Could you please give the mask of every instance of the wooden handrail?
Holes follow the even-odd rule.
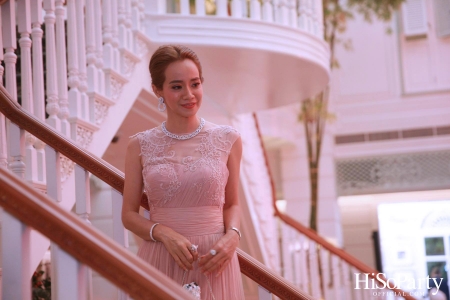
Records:
[[[305,226],[288,215],[279,211],[276,205],[276,199],[277,201],[275,186],[271,171],[269,166],[267,153],[264,146],[258,120],[256,113],[253,113],[256,128],[260,142],[271,186],[272,191],[273,207],[275,212],[274,214],[287,224],[299,232],[315,242],[330,252],[336,255],[363,273],[368,273],[370,277],[380,282],[379,278],[385,280],[387,279],[382,276],[377,277],[378,271],[372,268],[346,252],[342,249],[335,246],[323,238],[310,228]],[[402,295],[407,300],[414,300],[416,299],[402,290],[397,288],[392,290],[398,293],[396,294]]]
[[[39,192],[26,182],[7,170],[0,168],[0,205],[10,214],[29,226],[39,231],[76,259],[96,271],[135,299],[194,299],[181,286],[167,277],[159,271],[125,249],[101,232],[86,223],[70,212],[66,211],[54,202],[47,196]]]
[[[14,101],[4,87],[0,85],[0,112],[5,115],[8,119],[36,137],[91,173],[108,184],[119,192],[123,193],[124,183],[124,173],[103,160],[90,153],[67,138],[23,109],[19,104]],[[282,299],[295,299],[308,300],[312,298],[298,289],[283,278],[275,274],[262,264],[239,248],[237,252],[242,273],[249,277],[257,283]],[[144,194],[140,205],[147,209],[149,208],[145,204],[146,198]]]

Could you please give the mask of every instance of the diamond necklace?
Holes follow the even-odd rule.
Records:
[[[165,121],[161,124],[161,128],[165,135],[178,140],[186,140],[195,137],[201,131],[205,124],[205,120],[202,118],[200,118],[200,123],[198,128],[193,132],[189,134],[184,134],[180,135],[174,134],[170,132],[167,130],[165,125],[166,123],[166,121]]]

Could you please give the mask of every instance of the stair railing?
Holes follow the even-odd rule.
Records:
[[[181,286],[116,243],[104,234],[90,226],[70,212],[65,211],[49,197],[41,193],[23,180],[5,169],[0,168],[0,206],[4,209],[3,216],[3,234],[15,239],[17,237],[11,237],[11,233],[20,233],[22,242],[26,240],[27,228],[34,228],[50,239],[57,245],[60,253],[59,259],[56,263],[64,266],[64,274],[68,278],[63,278],[57,274],[59,280],[66,279],[63,283],[57,282],[61,285],[65,288],[52,295],[52,299],[62,299],[69,300],[88,299],[83,287],[86,283],[83,277],[83,266],[86,265],[101,274],[111,282],[136,299],[194,299]],[[9,273],[14,272],[16,268],[28,268],[23,262],[31,248],[29,244],[23,242],[22,247],[16,248],[15,257],[3,257],[3,299],[31,299],[31,279],[26,277],[21,283],[20,289],[15,283]],[[19,232],[4,231],[14,228],[22,230]]]
[[[21,171],[24,166],[24,141],[25,131],[31,134],[46,144],[46,154],[48,195],[56,201],[61,198],[59,186],[60,182],[58,168],[60,155],[62,154],[76,164],[75,169],[76,213],[87,222],[85,216],[90,213],[90,205],[87,180],[89,172],[108,184],[114,189],[112,194],[113,220],[113,239],[125,248],[128,243],[126,231],[121,222],[122,195],[124,184],[124,174],[103,160],[91,154],[51,127],[36,118],[14,101],[4,88],[0,85],[0,111],[9,121],[9,152],[13,159],[9,165],[10,169],[20,177],[24,178],[24,172],[15,172],[16,168]],[[266,299],[271,293],[283,299],[313,299],[309,295],[303,292],[282,277],[275,274],[265,266],[238,248],[237,251],[242,273],[257,283],[261,288],[259,289],[260,299]],[[3,262],[9,262],[8,255],[13,255],[17,250],[22,248],[22,239],[16,237],[14,241],[2,242],[9,245],[3,252]],[[3,272],[3,278],[10,276],[17,282],[26,283],[31,277],[31,272],[26,273],[17,270],[10,273]],[[65,269],[57,264],[60,269],[55,270],[55,274],[62,274],[58,283],[67,278],[73,278],[74,275],[64,275]],[[126,299],[126,293],[119,291],[119,299]],[[17,287],[4,286],[3,290],[8,289],[16,290]],[[86,293],[89,293],[89,286],[86,286]],[[20,232],[20,225],[16,232]],[[86,272],[86,278],[90,273]],[[61,288],[61,294],[65,290]]]
[[[280,212],[276,204],[277,199],[275,186],[269,165],[267,153],[265,149],[256,113],[252,113],[254,119],[271,185],[275,216],[279,218],[281,224],[282,246],[280,250],[283,267],[283,276],[302,290],[307,292],[315,298],[339,300],[368,299],[392,299],[398,297],[408,300],[414,300],[410,293],[397,288],[387,289],[386,284],[386,278],[376,270],[368,266],[342,249],[335,246],[319,235],[313,230],[305,226],[285,213]],[[381,289],[372,288],[372,278],[379,287],[386,287]],[[368,289],[363,282],[366,278],[367,273]],[[360,274],[357,278],[354,274]],[[311,280],[315,277],[319,280]]]

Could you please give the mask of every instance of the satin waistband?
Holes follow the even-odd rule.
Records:
[[[150,218],[153,222],[157,222],[171,228],[177,232],[185,236],[194,236],[221,233],[224,233],[223,213],[221,207],[217,206],[184,207],[178,208],[156,207],[152,206],[150,212]]]

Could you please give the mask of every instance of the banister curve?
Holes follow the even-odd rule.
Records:
[[[97,177],[102,180],[121,193],[123,193],[124,183],[124,173],[108,163],[92,154],[58,132],[50,126],[44,123],[23,109],[17,102],[13,101],[11,97],[4,87],[0,85],[0,111],[5,117],[59,152]],[[283,278],[277,275],[261,263],[240,249],[237,249],[237,252],[242,273],[253,280],[260,285],[282,299],[289,299],[312,300],[313,298],[300,290]],[[145,204],[146,197],[144,193],[141,203],[141,207],[148,208]]]
[[[181,286],[168,278],[158,270],[131,253],[98,230],[88,225],[72,213],[64,210],[47,196],[41,193],[12,173],[0,167],[0,205],[9,213],[24,223],[39,231],[76,259],[92,268],[131,296],[135,299],[194,299]]]
[[[335,246],[323,238],[310,228],[305,226],[288,215],[279,211],[276,205],[276,199],[277,201],[275,186],[271,172],[269,167],[267,153],[264,146],[258,120],[256,113],[253,113],[253,117],[263,153],[263,154],[271,185],[274,213],[278,217],[287,224],[302,234],[303,234],[330,252],[336,255],[357,269],[362,271],[362,273],[368,273],[370,277],[380,282],[380,278],[386,281],[385,276],[376,276],[379,272],[349,254],[342,249]],[[407,300],[414,300],[416,299],[399,288],[391,289],[396,292]]]

